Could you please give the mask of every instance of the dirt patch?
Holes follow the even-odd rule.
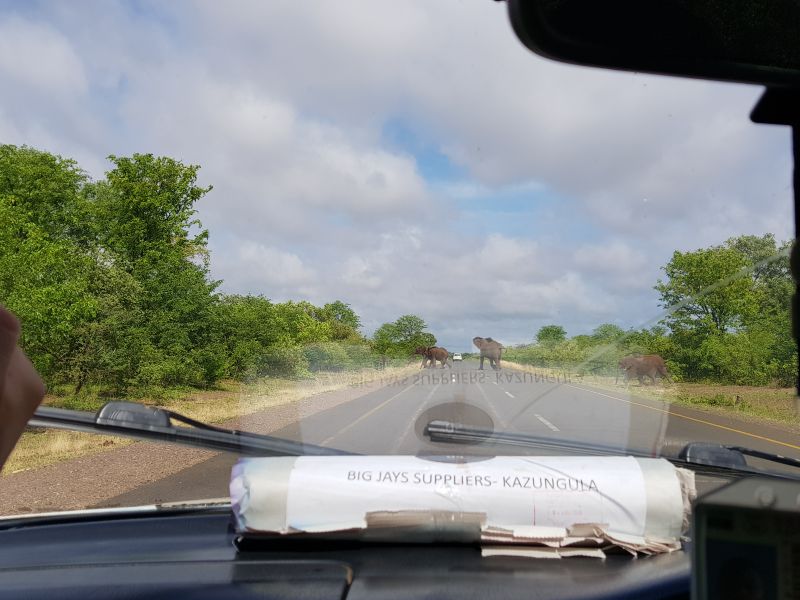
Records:
[[[101,452],[72,459],[33,470],[7,474],[0,481],[0,514],[6,515],[80,509],[95,505],[145,484],[162,479],[214,456],[216,452],[166,444],[135,442],[119,449],[101,445]],[[377,380],[370,383],[358,384],[269,407],[222,423],[226,427],[238,427],[260,433],[268,433],[280,429],[311,415],[353,400],[386,385],[386,381]]]

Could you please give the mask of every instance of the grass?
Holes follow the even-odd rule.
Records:
[[[401,378],[418,369],[416,363],[410,366],[331,373],[318,373],[311,379],[298,381],[288,379],[268,378],[251,383],[223,381],[213,390],[173,390],[156,398],[126,398],[152,405],[157,405],[207,423],[218,423],[263,410],[292,403],[322,393],[367,384],[382,379]],[[135,442],[126,438],[60,430],[30,430],[24,433],[0,476],[36,469],[66,460],[123,447]],[[94,395],[84,394],[80,396],[46,396],[44,403],[48,406],[94,412],[110,399]]]
[[[541,376],[554,378],[560,376],[562,382],[565,378],[572,383],[588,385],[616,392],[624,391],[630,394],[646,398],[698,408],[714,412],[734,414],[759,420],[766,420],[800,430],[800,415],[796,406],[796,392],[794,388],[778,388],[679,382],[665,385],[658,384],[641,386],[636,382],[631,382],[626,388],[621,381],[615,384],[615,377],[586,374],[583,378],[555,368],[541,368],[503,360],[504,365]]]
[[[30,431],[23,434],[2,472],[3,476],[43,467],[66,460],[130,445],[134,441],[129,439],[109,436],[100,436],[88,433],[59,430]]]

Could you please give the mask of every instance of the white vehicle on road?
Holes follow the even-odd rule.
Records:
[[[452,360],[455,361],[462,361],[463,359],[461,353],[454,353],[452,356]]]

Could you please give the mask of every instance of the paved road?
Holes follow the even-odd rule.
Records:
[[[508,369],[498,372],[477,370],[477,362],[466,361],[446,370],[426,370],[402,380],[393,381],[371,393],[311,416],[273,433],[277,436],[367,454],[540,454],[547,452],[507,447],[433,444],[421,435],[424,424],[435,418],[457,420],[485,428],[492,427],[500,431],[525,432],[545,437],[580,441],[642,451],[656,456],[662,448],[675,449],[692,440],[740,445],[765,451],[800,458],[800,439],[780,429],[631,396],[623,388],[610,392],[571,382],[542,380],[530,374]],[[221,454],[168,478],[148,484],[105,502],[104,506],[144,504],[228,496],[227,483],[235,457]]]

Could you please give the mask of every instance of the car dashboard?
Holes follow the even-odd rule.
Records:
[[[477,545],[405,545],[276,540],[242,544],[233,530],[230,507],[198,509],[164,509],[154,512],[130,510],[122,513],[86,513],[7,522],[0,531],[0,599],[35,598],[251,598],[351,599],[370,598],[595,598],[688,598],[690,585],[690,558],[686,550],[638,559],[622,554],[599,558],[537,559],[510,557],[482,557]]]

